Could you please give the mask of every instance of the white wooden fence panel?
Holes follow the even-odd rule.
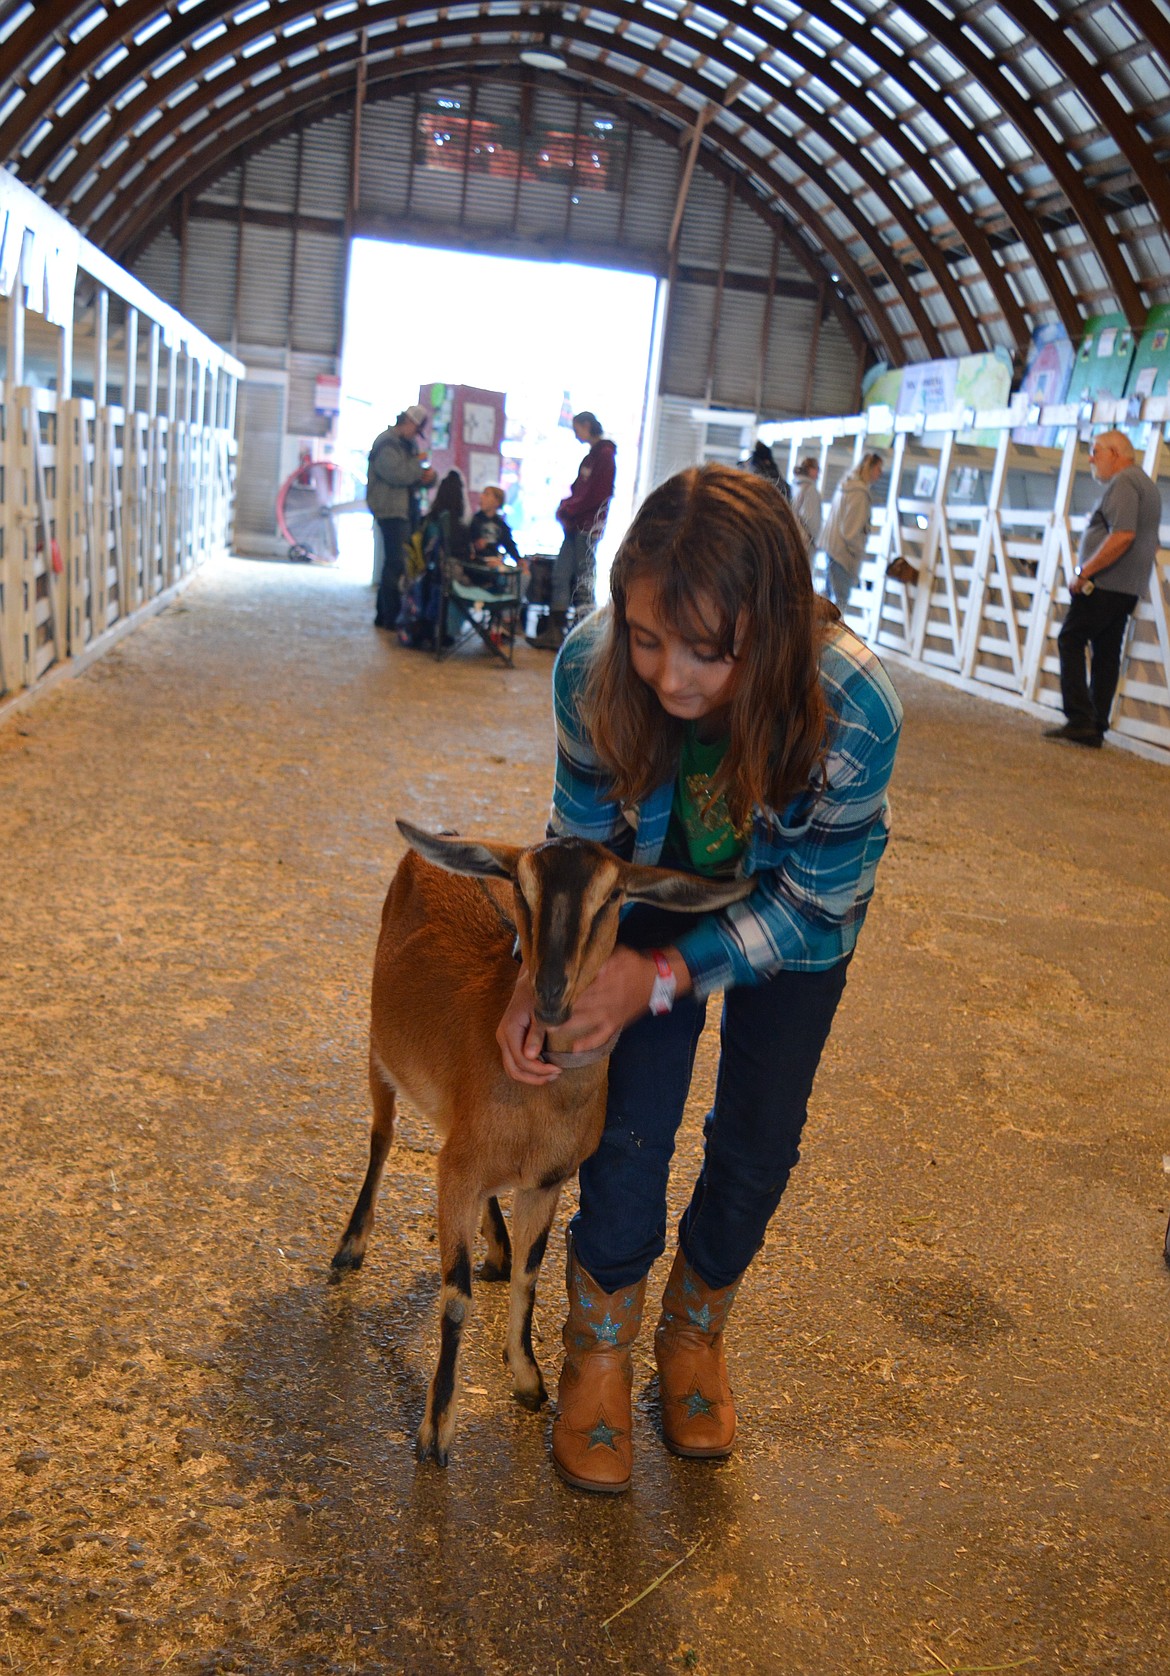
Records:
[[[1051,450],[1017,449],[1010,430],[1036,417],[1018,405],[991,413],[893,417],[885,410],[834,419],[818,418],[761,427],[761,435],[792,463],[814,448],[820,454],[826,499],[845,470],[870,447],[879,447],[888,462],[886,501],[875,512],[865,565],[846,614],[852,627],[890,657],[975,693],[1044,715],[1060,711],[1059,666],[1055,641],[1069,604],[1068,586],[1087,513],[1072,510],[1087,477],[1090,430],[1121,426],[1137,437],[1142,468],[1163,491],[1164,506],[1170,494],[1170,397],[1147,398],[1136,420],[1123,402],[1098,401],[1088,422],[1079,408],[1045,408],[1041,423],[1063,429],[1063,445]],[[1110,738],[1170,765],[1170,522],[1163,520],[1161,547],[1129,629]],[[887,564],[900,555],[918,570],[917,582],[905,585],[887,575]],[[1043,493],[1047,506],[1013,504],[1012,487],[1026,481],[1032,498]],[[920,493],[924,465],[934,472],[931,494]],[[984,490],[977,499],[968,494],[973,480]],[[960,486],[959,467],[971,475]]]

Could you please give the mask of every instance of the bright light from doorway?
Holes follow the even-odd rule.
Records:
[[[563,419],[565,411],[593,410],[617,445],[617,485],[599,558],[599,593],[633,509],[657,286],[653,276],[563,263],[533,262],[356,239],[351,244],[337,457],[363,479],[367,452],[375,435],[434,381],[505,391],[509,435],[504,451],[520,460],[520,491],[508,513],[522,551],[553,551],[560,542],[554,509],[571,484],[584,451]],[[369,544],[365,519],[345,519],[345,536]]]

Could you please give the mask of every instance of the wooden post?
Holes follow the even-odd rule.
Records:
[[[766,366],[769,350],[780,242],[778,233],[774,230],[767,289],[765,293],[754,397],[755,410],[758,418],[762,411]]]
[[[734,199],[733,182],[728,179],[719,268],[713,306],[705,389],[706,406],[710,407],[713,397],[713,387],[727,266]]]
[[[24,252],[29,236],[25,233],[13,289],[8,301],[7,320],[7,339],[6,388],[12,393],[24,383],[25,323],[26,303],[24,273]]]
[[[129,415],[137,406],[138,317],[138,310],[128,305],[125,312],[125,375],[123,397],[123,405],[129,423]]]
[[[107,406],[108,362],[109,295],[104,287],[99,287],[95,293],[94,306],[95,311],[94,378],[94,401],[99,412]]]
[[[150,325],[149,344],[149,365],[146,410],[148,417],[152,420],[157,416],[161,330],[158,324],[152,321]]]
[[[71,302],[69,316],[60,329],[61,334],[58,345],[57,395],[59,404],[71,399],[73,384],[74,325]]]
[[[810,416],[812,407],[817,356],[826,303],[826,282],[822,279],[819,286],[808,353],[808,362],[803,397],[803,409],[806,416]]]

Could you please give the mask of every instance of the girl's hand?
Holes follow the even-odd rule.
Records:
[[[656,975],[655,962],[650,954],[618,945],[588,988],[578,999],[568,1024],[575,1050],[583,1051],[600,1046],[647,1011]],[[687,994],[692,986],[689,971],[676,950],[663,950],[675,971],[678,995]]]
[[[542,1086],[561,1075],[559,1068],[540,1060],[547,1031],[535,1020],[533,991],[526,972],[522,968],[516,982],[512,997],[496,1031],[496,1038],[505,1070],[512,1079],[531,1086]]]

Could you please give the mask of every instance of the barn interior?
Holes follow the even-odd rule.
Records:
[[[0,1465],[0,1668],[31,1672],[636,1671],[1164,1671],[1167,1439],[1166,816],[1170,782],[1170,19],[1161,0],[834,0],[815,15],[792,0],[608,0],[602,5],[273,0],[0,0],[0,801],[4,1428]],[[650,1353],[637,1361],[638,1477],[616,1506],[580,1501],[547,1471],[547,1424],[512,1405],[498,1363],[504,1305],[478,1286],[458,1450],[445,1474],[411,1454],[435,1337],[434,1137],[405,1112],[372,1258],[359,1278],[328,1287],[328,1261],[364,1165],[366,1000],[380,902],[400,849],[393,817],[523,839],[543,830],[552,764],[547,657],[518,642],[508,664],[477,640],[441,661],[374,631],[363,450],[399,409],[461,391],[509,398],[489,462],[544,550],[556,473],[573,469],[572,411],[594,409],[619,437],[619,488],[601,573],[639,499],[678,469],[770,446],[782,476],[811,454],[826,495],[871,447],[884,457],[866,563],[847,621],[883,658],[907,707],[890,852],[815,1098],[804,1162],[744,1291],[732,1370],[744,1426],[738,1454],[715,1468],[664,1455]],[[1106,751],[1084,754],[1040,740],[1061,709],[1056,640],[1088,511],[1092,438],[1120,427],[1163,496],[1162,545],[1131,621]],[[296,550],[282,513],[290,485],[325,503],[326,550]],[[548,1377],[560,1353],[558,1258],[543,1274],[537,1346]],[[694,1161],[719,1043],[709,1028],[679,1161]],[[511,265],[498,293],[480,267],[450,299],[428,275],[469,260]],[[638,313],[626,395],[605,358]],[[355,298],[358,251],[398,265]],[[522,269],[555,305],[549,324],[521,299]]]

